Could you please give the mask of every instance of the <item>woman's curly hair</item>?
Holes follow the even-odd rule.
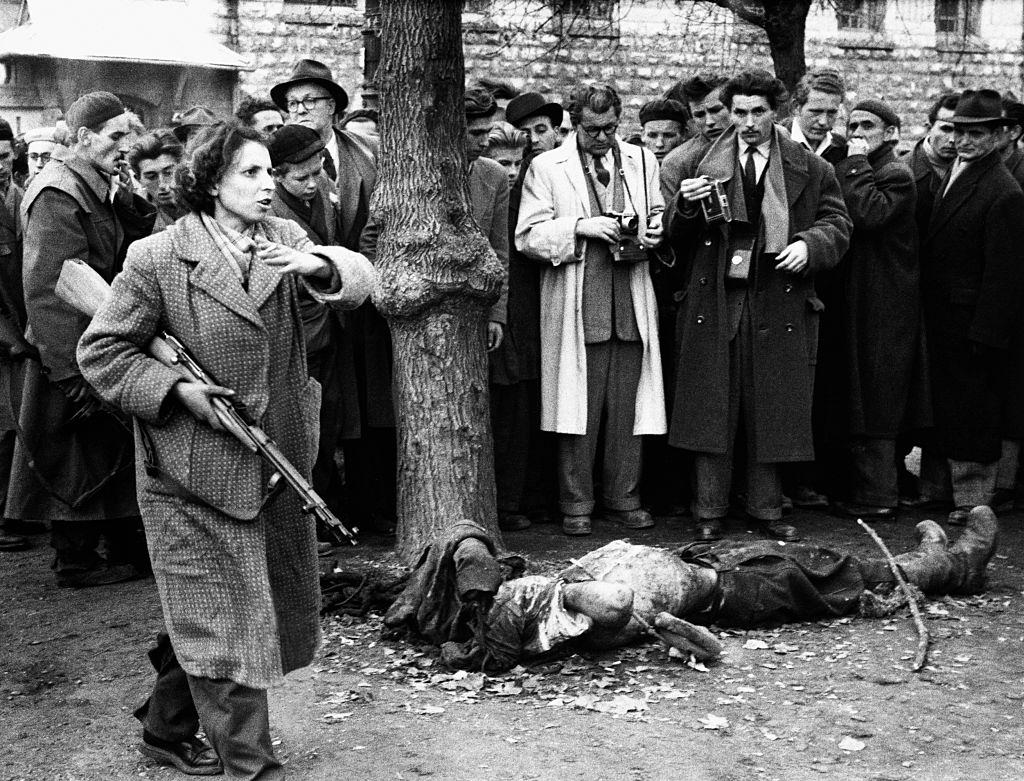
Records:
[[[180,200],[194,212],[203,212],[213,215],[214,198],[209,191],[220,182],[240,149],[247,141],[264,145],[264,141],[256,130],[235,120],[231,120],[202,128],[189,139],[183,159],[175,171],[175,181]]]

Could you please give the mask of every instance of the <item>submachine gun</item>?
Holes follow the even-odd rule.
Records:
[[[210,396],[209,400],[219,420],[226,430],[251,451],[256,453],[267,462],[274,471],[270,482],[272,487],[282,479],[300,496],[303,512],[312,514],[319,525],[328,530],[336,542],[356,544],[357,527],[350,530],[334,515],[306,478],[302,475],[251,417],[243,404],[223,396]],[[64,261],[55,290],[56,295],[77,310],[91,317],[111,295],[111,286],[90,266],[79,258]],[[169,332],[161,331],[152,340],[146,349],[150,355],[164,365],[180,373],[184,379],[209,385],[219,384],[195,360],[181,342]]]

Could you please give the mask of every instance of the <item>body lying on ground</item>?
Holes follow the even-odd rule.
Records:
[[[578,643],[592,649],[611,649],[631,643],[655,631],[668,643],[691,651],[697,658],[712,659],[721,654],[722,645],[704,626],[752,628],[847,615],[896,588],[896,580],[885,558],[868,558],[817,546],[764,540],[747,543],[692,544],[673,551],[616,540],[590,553],[555,576],[525,576],[502,581],[492,542],[481,527],[463,522],[424,552],[403,593],[389,610],[384,622],[391,628],[408,627],[442,647],[442,661],[451,666],[499,671]],[[906,580],[925,594],[975,594],[983,591],[986,565],[996,550],[998,523],[988,506],[971,511],[966,530],[951,546],[942,528],[932,520],[917,524],[918,548],[894,557]]]

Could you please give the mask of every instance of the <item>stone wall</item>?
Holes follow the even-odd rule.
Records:
[[[678,0],[622,0],[605,19],[558,20],[552,12],[550,0],[469,0],[465,17],[465,56],[468,82],[482,74],[562,99],[574,83],[585,80],[609,81],[624,95],[626,128],[635,127],[638,108],[681,78],[708,68],[730,71],[748,67],[772,67],[766,40],[761,30],[736,21],[730,13],[705,2]],[[820,0],[808,18],[807,60],[810,67],[829,65],[846,73],[850,100],[877,96],[891,101],[904,116],[907,133],[913,136],[935,97],[946,91],[984,85],[1022,95],[1022,26],[1024,22],[1024,0],[982,0],[975,33],[954,38],[936,33],[932,0],[888,0],[882,31],[839,30],[833,3]],[[271,86],[287,74],[296,58],[313,57],[328,63],[356,106],[358,86],[362,81],[362,3],[341,1],[313,3],[290,0],[238,0],[237,49],[251,58],[257,70],[241,75],[242,90],[265,95]],[[229,34],[226,10],[232,3],[220,0],[225,35]]]

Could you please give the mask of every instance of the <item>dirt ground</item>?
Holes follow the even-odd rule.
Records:
[[[328,781],[347,779],[861,779],[1019,779],[1024,777],[1024,564],[1024,514],[1003,516],[1000,549],[990,568],[990,589],[984,597],[932,601],[925,615],[934,636],[929,666],[919,674],[908,672],[917,637],[906,610],[887,621],[851,618],[725,635],[726,656],[706,671],[692,669],[653,645],[587,658],[575,656],[495,678],[438,669],[430,649],[380,639],[380,620],[324,619],[325,643],[318,661],[270,693],[275,744],[293,779]],[[36,538],[33,551],[0,557],[0,733],[8,753],[0,774],[3,781],[67,781],[182,778],[142,758],[135,749],[140,733],[131,713],[153,682],[145,651],[162,622],[153,580],[82,591],[56,590],[44,538]],[[508,547],[529,557],[535,571],[549,571],[621,534],[600,522],[593,537],[569,540],[551,525],[505,536]],[[793,519],[807,539],[868,553],[874,548],[854,523],[803,511]],[[345,569],[395,565],[386,543],[369,541],[340,558]],[[638,543],[675,545],[690,539],[691,522],[661,520],[656,528],[630,537]],[[897,523],[879,524],[877,529],[897,553],[913,544],[913,523],[923,515],[906,513]],[[730,532],[749,534],[737,523]]]

